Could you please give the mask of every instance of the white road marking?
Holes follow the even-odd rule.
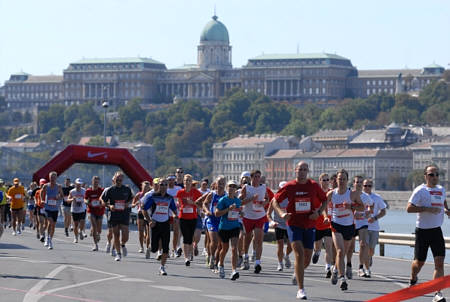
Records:
[[[46,284],[50,282],[52,278],[53,278],[67,267],[66,265],[61,265],[56,268],[46,275],[43,280],[41,280],[29,290],[28,291],[25,296],[23,300],[23,302],[36,302],[41,299],[44,295],[40,293],[40,291]]]
[[[28,262],[33,263],[48,263],[51,261],[41,260],[37,260],[29,259],[22,257],[13,256],[9,257],[0,257],[0,260],[4,260],[15,259],[18,261]]]
[[[194,292],[200,292],[201,290],[194,289],[180,286],[161,286],[151,285],[151,287],[157,288],[170,291],[177,291]]]
[[[129,282],[139,282],[143,283],[148,282],[148,283],[152,283],[155,281],[150,280],[135,278],[124,278],[120,279],[120,281]]]
[[[112,277],[90,281],[83,282],[70,285],[52,289],[50,290],[44,291],[47,293],[51,293],[67,289],[83,286],[101,282],[117,279],[122,277],[120,276],[115,276],[117,277]]]
[[[256,301],[256,299],[245,297],[239,296],[235,296],[217,295],[202,295],[202,296],[210,298],[222,300],[229,301]]]
[[[95,269],[79,266],[69,265],[68,266],[75,269],[90,271],[104,274],[109,275],[110,275],[122,278],[122,277],[126,277],[123,275],[117,274],[103,271]]]

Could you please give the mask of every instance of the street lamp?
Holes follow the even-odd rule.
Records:
[[[109,103],[106,101],[105,100],[102,104],[102,106],[104,109],[104,145],[106,148],[107,144],[106,132],[107,130],[107,108],[109,107]],[[102,177],[103,187],[105,187],[105,165],[103,165],[103,175]]]

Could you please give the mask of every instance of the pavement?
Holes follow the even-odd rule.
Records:
[[[292,268],[277,272],[276,245],[269,243],[264,243],[261,274],[254,274],[252,268],[248,271],[240,271],[240,278],[236,281],[228,280],[231,270],[228,256],[225,263],[226,279],[221,279],[206,267],[202,256],[196,257],[190,267],[186,267],[182,258],[169,259],[166,268],[169,276],[158,275],[159,262],[155,260],[155,254],[149,259],[138,252],[138,241],[135,226],[131,226],[128,254],[121,262],[115,262],[113,258],[104,252],[106,236],[104,231],[99,247],[100,251],[92,252],[92,239],[89,237],[75,245],[72,237],[65,237],[62,228],[57,228],[53,241],[54,249],[48,251],[36,237],[34,231],[28,228],[20,235],[12,236],[11,229],[6,229],[0,241],[0,302],[17,301],[31,302],[42,301],[84,301],[88,302],[109,301],[228,301],[295,301],[297,289],[291,282]],[[352,261],[354,268],[354,278],[349,281],[349,290],[342,292],[337,285],[331,285],[330,280],[325,278],[323,252],[318,264],[308,267],[305,273],[305,286],[309,301],[363,301],[407,287],[410,269],[410,261],[375,256],[371,279],[357,277],[358,262],[356,253]],[[433,268],[432,263],[426,263],[419,276],[419,282],[431,279]],[[412,301],[431,301],[433,295],[429,294]],[[450,297],[450,289],[443,292],[446,297]],[[446,265],[445,269],[448,273],[450,265]]]

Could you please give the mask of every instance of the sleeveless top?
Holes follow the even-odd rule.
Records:
[[[333,190],[331,202],[332,202],[331,217],[332,215],[332,222],[342,225],[347,226],[352,225],[354,221],[353,211],[350,209],[346,209],[345,206],[347,204],[351,204],[350,192],[352,192],[348,188],[344,194],[338,194],[338,188]]]
[[[266,192],[266,185],[261,185],[257,187],[252,186],[247,184],[245,187],[246,189],[246,199],[252,197],[256,195],[258,196],[256,200],[248,203],[243,207],[244,218],[251,219],[255,220],[260,219],[266,215],[266,212],[263,205]]]

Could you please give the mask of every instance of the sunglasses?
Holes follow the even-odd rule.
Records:
[[[436,176],[437,178],[439,175],[439,173],[431,173],[427,174],[427,176],[434,177]]]
[[[372,187],[372,185],[364,185],[364,187]]]
[[[183,171],[177,171],[176,173],[181,174],[179,173],[183,173]]]
[[[166,183],[161,183],[158,185],[163,186],[168,186],[168,184]]]
[[[322,181],[329,181],[329,179],[322,179]]]
[[[227,187],[232,188],[238,189],[237,188],[239,187],[235,185],[230,185]]]

